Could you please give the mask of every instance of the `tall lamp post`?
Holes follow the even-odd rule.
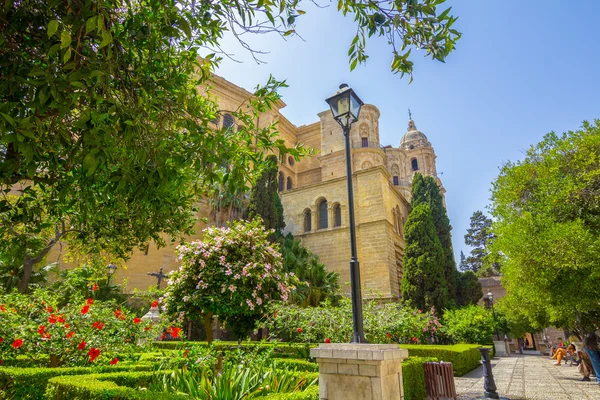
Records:
[[[489,303],[489,305],[491,308],[493,316],[494,321],[496,326],[495,327],[496,334],[498,342],[500,340],[498,331],[497,322],[494,309],[493,302],[493,295],[491,291],[490,290],[487,294]]]
[[[351,156],[350,133],[351,125],[358,120],[361,107],[364,104],[352,89],[346,84],[341,84],[337,92],[326,100],[330,107],[334,118],[342,128],[345,139],[348,203],[351,255],[350,264],[351,294],[353,318],[353,332],[352,343],[366,343],[363,330],[362,302],[360,278],[360,271],[359,262],[357,256],[356,235],[354,215],[354,206]]]
[[[105,291],[103,300],[106,301],[108,290],[109,292],[110,285],[110,281],[112,276],[115,272],[117,268],[117,266],[111,263],[109,264],[108,264],[106,268],[107,276],[107,286]]]

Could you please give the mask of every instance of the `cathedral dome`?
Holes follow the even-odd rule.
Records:
[[[412,149],[416,147],[432,147],[428,140],[425,134],[418,130],[412,118],[408,123],[408,130],[406,134],[402,138],[400,142],[400,147],[407,149]]]

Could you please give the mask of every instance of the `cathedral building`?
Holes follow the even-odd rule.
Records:
[[[436,171],[434,150],[426,136],[418,130],[413,119],[409,120],[406,134],[398,133],[398,147],[381,144],[379,126],[380,112],[375,105],[365,104],[361,109],[359,120],[352,125],[351,136],[357,246],[364,297],[368,298],[372,294],[381,295],[391,300],[399,297],[403,258],[405,246],[403,227],[408,215],[412,177],[417,172],[435,177],[444,192]],[[300,144],[314,149],[314,154],[298,160],[288,156],[279,165],[279,189],[284,209],[286,227],[284,233],[291,233],[316,254],[329,270],[339,272],[344,292],[349,293],[349,270],[350,248],[344,143],[342,130],[329,109],[319,113],[317,121],[309,125],[295,126],[279,112],[286,104],[279,100],[271,110],[259,116],[259,126],[267,126],[277,120],[280,138],[290,147]],[[117,271],[116,280],[126,282],[126,290],[145,289],[157,283],[156,278],[149,275],[163,268],[165,273],[178,267],[173,245],[158,249],[152,245],[142,251],[138,251]],[[218,76],[213,76],[211,94],[218,99],[221,117],[214,123],[219,126],[235,126],[235,121],[230,110],[236,110],[252,96],[249,92]],[[208,204],[203,201],[199,217],[209,217]],[[205,224],[198,221],[196,236],[188,239],[199,239]]]

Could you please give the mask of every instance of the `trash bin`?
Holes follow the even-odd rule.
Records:
[[[425,381],[427,394],[427,398],[432,400],[451,399],[455,399],[457,398],[454,380],[452,363],[448,362],[424,362]]]

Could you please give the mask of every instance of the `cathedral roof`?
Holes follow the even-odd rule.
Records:
[[[408,130],[402,138],[400,142],[400,147],[403,148],[425,147],[432,147],[428,140],[425,134],[418,130],[417,129],[414,121],[411,119],[408,123]]]

